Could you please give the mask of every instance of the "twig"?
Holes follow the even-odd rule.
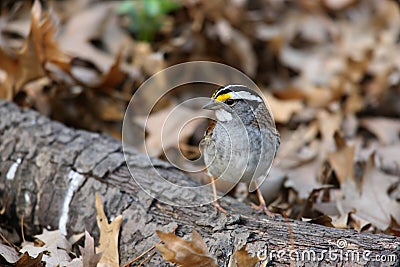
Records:
[[[146,254],[148,253],[155,248],[155,245],[154,245],[148,249],[141,254],[130,261],[124,264],[123,267],[128,267],[133,263],[137,261],[141,258]],[[141,266],[142,266],[142,264],[151,258],[155,253],[156,252],[154,252],[145,259],[138,265]],[[175,233],[175,232],[178,227],[178,225],[175,225],[171,232],[171,233]],[[161,242],[156,243],[159,244],[161,244]]]
[[[138,266],[139,267],[141,266],[152,257],[157,253],[155,252],[154,252],[151,254],[141,262],[140,263]]]
[[[282,214],[288,227],[290,242],[291,249],[293,250],[295,249],[294,246],[294,241],[293,234],[289,219],[285,211],[282,210]],[[295,266],[293,259],[292,261],[291,259],[290,266]]]
[[[24,229],[24,213],[22,213],[21,218],[21,233],[23,241],[25,244]]]
[[[122,266],[124,267],[128,267],[133,263],[140,259],[141,258],[146,254],[155,248],[154,244],[153,246],[148,249],[145,251],[143,253],[132,260],[128,262],[124,265]]]
[[[18,247],[7,240],[1,231],[0,232],[0,237],[3,241],[3,242],[7,243],[10,247],[12,247],[18,252],[20,249]]]

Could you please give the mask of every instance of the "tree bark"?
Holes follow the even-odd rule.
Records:
[[[132,179],[125,160],[121,143],[113,138],[107,136],[69,128],[57,122],[52,121],[32,110],[22,109],[11,103],[0,100],[0,204],[5,210],[3,217],[9,219],[9,224],[18,227],[22,214],[24,218],[25,235],[34,234],[43,228],[60,229],[69,235],[82,232],[86,229],[97,238],[98,230],[96,225],[95,192],[99,193],[104,203],[106,213],[110,219],[122,214],[123,218],[119,248],[121,262],[124,263],[138,255],[159,241],[155,231],[171,231],[175,225],[179,226],[176,231],[177,236],[189,237],[192,230],[198,231],[204,238],[212,256],[216,258],[219,266],[227,266],[233,252],[247,243],[247,250],[250,254],[267,251],[274,257],[269,261],[277,266],[293,264],[297,266],[331,266],[337,264],[356,266],[365,264],[362,254],[372,260],[376,255],[387,257],[395,254],[397,262],[390,262],[369,261],[366,266],[399,265],[400,249],[400,237],[377,234],[359,233],[352,230],[335,229],[300,221],[286,220],[281,217],[270,219],[263,215],[257,214],[247,205],[229,197],[224,197],[221,201],[221,205],[229,210],[230,216],[218,213],[211,204],[191,208],[168,205],[153,198],[143,191],[141,186],[163,198],[182,203],[188,203],[212,199],[212,190],[199,190],[198,194],[186,195],[177,190],[160,185],[154,179],[155,171],[172,183],[189,186],[197,186],[197,183],[168,163],[155,159],[150,159],[133,149],[126,150],[126,159],[131,167],[131,171],[140,182],[141,187]],[[147,262],[147,266],[171,266],[157,253]],[[345,256],[340,256],[338,253],[359,253],[361,258],[359,262],[346,261]],[[313,250],[317,256],[326,255],[324,260],[308,260],[307,251]],[[293,246],[299,256],[299,261],[291,261],[288,254]],[[342,250],[335,245],[338,240],[347,241],[347,247]],[[279,250],[286,255],[278,255]]]

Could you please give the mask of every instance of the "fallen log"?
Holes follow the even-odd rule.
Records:
[[[127,150],[125,160],[121,143],[108,136],[69,128],[28,109],[22,109],[11,103],[0,100],[0,207],[6,211],[2,216],[18,229],[21,216],[24,216],[25,235],[37,234],[42,228],[57,229],[68,235],[82,232],[86,229],[98,239],[98,230],[96,225],[95,192],[100,193],[106,213],[110,219],[122,214],[123,218],[119,246],[120,259],[123,263],[139,255],[159,241],[155,230],[170,231],[177,225],[176,234],[188,238],[194,229],[204,238],[210,253],[217,261],[219,266],[228,266],[233,253],[245,245],[249,254],[260,256],[276,266],[286,266],[292,264],[299,266],[330,266],[338,264],[368,266],[400,266],[400,238],[379,234],[359,233],[355,231],[330,228],[305,222],[284,219],[280,216],[274,219],[255,213],[249,206],[230,197],[223,197],[220,203],[230,211],[230,216],[218,213],[211,204],[192,207],[186,207],[169,205],[157,199],[163,199],[178,203],[205,203],[212,198],[211,188],[188,195],[165,184],[160,185],[155,178],[155,171],[171,183],[186,186],[199,186],[196,182],[168,163],[155,159],[150,159],[132,148]],[[171,266],[157,253],[147,262],[147,266]],[[160,198],[155,199],[145,192],[142,187]],[[136,180],[132,179],[126,160]]]

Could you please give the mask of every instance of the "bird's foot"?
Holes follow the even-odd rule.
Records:
[[[217,211],[218,211],[225,214],[225,215],[229,215],[228,211],[221,207],[221,206],[217,200],[216,199],[213,203],[213,204]]]
[[[276,216],[276,214],[275,214],[268,210],[268,209],[265,204],[255,205],[257,204],[251,203],[252,208],[257,211],[260,212],[262,212],[266,214],[269,218],[274,219]]]

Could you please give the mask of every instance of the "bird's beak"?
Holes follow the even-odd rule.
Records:
[[[215,110],[221,107],[221,102],[216,101],[213,99],[211,99],[207,104],[202,107],[204,109],[211,110]]]

